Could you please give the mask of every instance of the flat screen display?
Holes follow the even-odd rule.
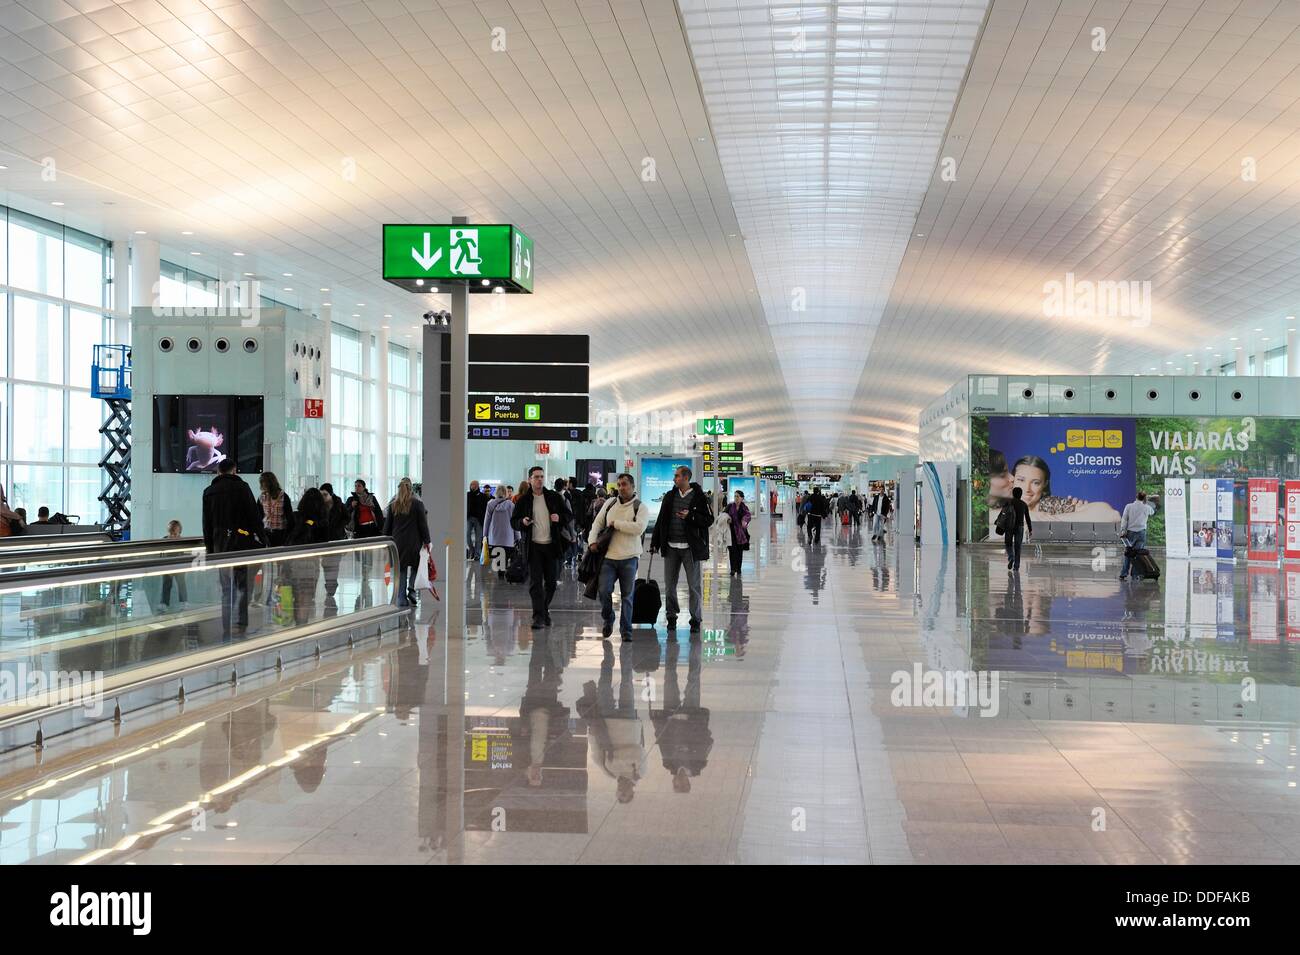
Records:
[[[616,462],[612,459],[578,459],[575,463],[577,480],[580,487],[591,485],[604,485],[607,481],[607,476],[616,471]]]
[[[262,396],[161,395],[154,398],[154,444],[153,469],[155,473],[215,473],[223,460],[234,458],[240,473],[261,473],[264,423]]]

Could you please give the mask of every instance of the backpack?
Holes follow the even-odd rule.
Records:
[[[998,516],[996,519],[994,528],[997,535],[1003,535],[1014,529],[1014,505],[1008,503],[1000,508]]]

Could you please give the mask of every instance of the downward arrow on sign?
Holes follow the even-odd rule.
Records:
[[[423,237],[424,239],[423,256],[420,255],[418,250],[413,248],[411,252],[413,258],[423,269],[427,271],[440,260],[443,251],[440,246],[431,256],[431,238],[430,233],[425,232]]]

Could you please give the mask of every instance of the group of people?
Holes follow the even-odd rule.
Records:
[[[24,507],[10,508],[3,487],[0,487],[0,537],[19,536],[26,534],[33,523],[37,525],[58,524],[66,525],[72,523],[68,517],[60,513],[51,513],[49,506],[39,506],[36,521],[28,523],[28,511]]]
[[[265,548],[321,544],[342,539],[391,536],[397,544],[399,563],[397,583],[399,605],[413,605],[417,598],[415,582],[421,552],[430,542],[426,511],[409,478],[403,478],[386,509],[360,478],[345,501],[328,482],[305,490],[295,506],[272,471],[260,474],[258,497],[238,474],[233,457],[219,461],[217,474],[203,493],[202,528],[205,551],[211,555]],[[335,601],[341,555],[290,562],[286,581],[264,581],[264,592],[280,586],[290,586],[295,617],[301,622],[315,598],[316,577],[323,570],[327,608]],[[223,632],[247,630],[250,596],[247,565],[221,570]],[[180,536],[180,522],[172,522],[168,535]],[[370,569],[369,559],[362,557],[363,579]],[[168,587],[163,602],[171,596]]]
[[[888,530],[889,521],[894,509],[892,497],[881,483],[872,486],[870,495],[864,499],[854,488],[846,495],[835,492],[827,496],[818,485],[808,493],[795,496],[795,506],[798,526],[805,527],[809,543],[819,543],[821,538],[822,520],[835,515],[844,525],[860,526],[863,513],[867,518],[873,541],[883,541]]]
[[[583,545],[599,554],[598,591],[605,639],[610,637],[617,622],[623,640],[631,640],[637,573],[651,510],[637,496],[635,477],[628,473],[619,474],[613,494],[593,484],[579,491],[574,480],[558,479],[548,488],[542,466],[532,467],[520,492],[513,497],[499,489],[482,510],[487,548],[506,548],[509,560],[526,566],[534,630],[553,626],[550,611],[561,563],[579,561]],[[702,566],[709,560],[715,517],[709,494],[695,481],[690,468],[682,465],[674,474],[674,487],[660,500],[649,549],[664,560],[666,622],[673,632],[681,611],[676,588],[684,573],[688,592],[688,624],[693,635],[702,627]],[[731,574],[740,574],[744,551],[749,547],[748,528],[752,515],[740,491],[717,516],[729,554]],[[483,495],[475,482],[470,485],[469,521],[476,522],[475,495]],[[621,611],[616,621],[612,595],[616,583],[620,592]]]

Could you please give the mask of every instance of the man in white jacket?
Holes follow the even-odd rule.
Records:
[[[648,512],[636,496],[634,479],[629,473],[619,474],[617,485],[618,493],[609,499],[593,521],[588,540],[589,545],[594,544],[607,527],[612,528],[614,532],[605,552],[600,574],[599,594],[603,623],[603,638],[611,637],[615,618],[612,602],[612,596],[615,579],[619,582],[621,595],[620,628],[623,640],[632,640],[632,608],[636,575],[642,546],[642,537],[648,523]]]

